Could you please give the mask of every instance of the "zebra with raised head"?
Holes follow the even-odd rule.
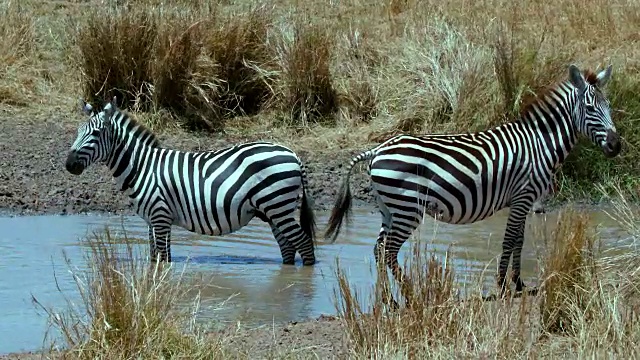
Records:
[[[351,200],[348,178],[355,163],[368,160],[372,186],[382,218],[382,224],[374,251],[378,263],[382,254],[397,280],[403,280],[397,257],[400,248],[418,226],[426,214],[449,224],[470,224],[487,218],[505,207],[510,207],[499,265],[498,278],[501,294],[505,292],[507,267],[513,255],[513,279],[517,291],[522,291],[525,286],[520,276],[521,258],[526,218],[534,203],[551,191],[554,170],[565,160],[576,143],[579,134],[585,135],[611,159],[621,152],[621,143],[610,115],[609,102],[602,91],[611,76],[611,66],[597,74],[587,71],[583,74],[574,64],[568,68],[569,79],[549,88],[525,108],[517,120],[482,132],[450,135],[431,135],[421,136],[399,135],[389,139],[373,149],[363,152],[352,159],[330,217],[325,236],[335,242],[345,216],[349,215]]]
[[[99,112],[82,100],[82,110],[89,120],[78,127],[76,140],[72,145],[66,161],[66,170],[72,174],[79,175],[94,162],[104,163],[110,170],[121,190],[129,197],[135,212],[148,223],[151,259],[171,262],[170,238],[172,225],[177,225],[195,233],[210,235],[222,235],[237,231],[256,217],[268,223],[280,247],[283,264],[294,264],[296,251],[300,254],[304,265],[315,264],[314,242],[315,220],[307,192],[308,187],[305,168],[294,152],[284,146],[267,142],[250,142],[210,152],[185,152],[161,147],[157,138],[151,131],[117,108],[115,98]],[[301,195],[300,224],[294,217]]]

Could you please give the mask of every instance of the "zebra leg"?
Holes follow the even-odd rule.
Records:
[[[391,271],[396,281],[399,281],[402,296],[405,298],[405,302],[408,303],[412,297],[412,290],[406,279],[398,261],[398,254],[401,247],[404,243],[411,235],[413,231],[418,226],[419,222],[410,224],[407,224],[405,228],[398,227],[398,223],[393,222],[385,239],[378,239],[376,252],[377,253],[377,262],[384,251],[384,261]],[[392,307],[397,308],[398,304],[390,294]]]
[[[282,258],[283,265],[295,265],[295,259],[296,249],[275,225],[272,221],[267,218],[263,213],[256,213],[256,217],[260,218],[264,222],[268,223],[275,238],[279,246]]]
[[[524,233],[526,218],[528,212],[532,205],[532,200],[528,198],[524,198],[520,201],[513,201],[511,207],[505,230],[505,234],[503,242],[503,249],[499,265],[499,272],[498,283],[502,297],[506,290],[506,275],[512,253],[514,255],[513,264],[513,280],[516,284],[516,290],[521,291],[524,286],[520,277],[520,270],[521,252],[524,240]]]
[[[150,258],[151,262],[155,263],[157,260],[157,252],[155,244],[155,239],[153,227],[150,224],[148,227],[148,234],[150,249]]]
[[[374,248],[374,255],[377,267],[378,276],[386,276],[386,267],[384,254],[385,242],[391,223],[392,218],[385,204],[381,204],[379,207],[382,218],[382,224]],[[382,299],[383,303],[388,305],[393,309],[397,309],[400,307],[391,294],[387,282],[383,282],[385,286],[382,290]]]
[[[283,265],[295,265],[295,259],[296,249],[286,238],[278,229],[274,224],[270,224],[271,229],[273,234],[277,241],[281,252],[282,260]]]
[[[314,265],[316,261],[315,257],[313,240],[304,232],[293,216],[293,214],[288,214],[276,220],[272,218],[267,221],[275,227],[274,236],[276,231],[281,234],[281,238],[286,239],[288,246],[293,246],[293,253],[295,257],[295,251],[299,252],[302,259],[303,265],[307,266]],[[283,262],[288,259],[283,258]],[[281,245],[281,251],[283,248],[282,243]]]
[[[171,262],[170,236],[171,228],[171,224],[154,224],[150,232],[153,237],[155,244],[155,249],[152,253],[152,259],[155,259],[155,256],[160,255],[160,262],[164,261]]]

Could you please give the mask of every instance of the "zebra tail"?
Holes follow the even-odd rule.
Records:
[[[349,222],[352,198],[349,181],[352,170],[357,163],[373,158],[375,154],[375,150],[369,150],[358,155],[352,159],[347,170],[346,178],[344,178],[328,222],[328,226],[325,232],[325,239],[329,240],[332,243],[334,243],[340,231],[342,224],[345,219]]]
[[[308,195],[308,183],[307,179],[306,170],[303,164],[301,162],[302,192],[302,198],[300,210],[300,225],[304,233],[311,239],[313,244],[315,245],[315,241],[316,221],[315,216],[310,199]]]

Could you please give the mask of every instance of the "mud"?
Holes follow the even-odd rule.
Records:
[[[317,319],[253,328],[246,328],[238,329],[233,326],[219,332],[213,332],[208,335],[214,341],[222,336],[224,346],[230,351],[232,358],[270,359],[278,358],[313,359],[348,359],[348,345],[342,321],[332,316],[322,316]],[[0,355],[0,360],[25,360],[74,358],[73,354],[66,354],[62,352],[33,352],[15,353]]]

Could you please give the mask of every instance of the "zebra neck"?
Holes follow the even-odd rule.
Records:
[[[522,124],[529,130],[528,132],[538,141],[538,149],[543,161],[552,169],[557,167],[563,163],[577,142],[577,130],[573,118],[573,107],[577,100],[577,94],[569,88],[561,87],[557,89],[556,97],[549,95],[537,103],[532,105],[528,112],[525,113],[522,119]],[[558,93],[562,93],[563,97],[561,102],[556,99]]]
[[[145,163],[151,160],[154,147],[150,146],[130,132],[124,132],[122,136],[118,136],[115,142],[111,157],[109,160],[109,168],[117,183],[120,190],[130,197],[138,193],[137,188],[141,186],[143,182],[139,181],[145,177]]]

